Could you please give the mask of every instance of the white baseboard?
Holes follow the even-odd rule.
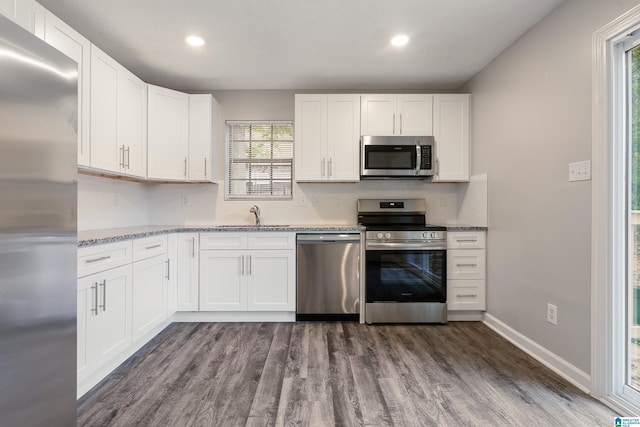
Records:
[[[484,316],[484,312],[478,311],[447,311],[447,321],[482,321]]]
[[[485,313],[484,318],[484,323],[493,330],[503,337],[528,354],[559,375],[586,393],[590,393],[591,381],[590,375],[570,363],[529,338],[525,336],[499,320],[490,314]]]
[[[268,312],[263,312],[178,312],[174,313],[171,321],[176,322],[295,322],[296,318],[295,312]]]

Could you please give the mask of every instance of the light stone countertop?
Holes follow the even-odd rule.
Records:
[[[319,225],[289,225],[285,226],[273,225],[267,225],[259,227],[251,225],[200,225],[182,226],[176,225],[154,226],[146,226],[79,231],[77,236],[78,240],[78,247],[84,247],[158,235],[179,232],[218,232],[222,231],[231,232],[289,232],[302,233],[306,232],[313,233],[329,232],[336,233],[357,233],[365,231],[365,227],[355,224],[323,224]],[[444,224],[448,231],[486,231],[488,227],[457,224]]]
[[[78,247],[90,246],[163,234],[173,233],[202,232],[294,232],[298,233],[303,232],[319,233],[323,232],[342,233],[359,233],[364,230],[364,227],[354,224],[338,224],[336,225],[324,224],[322,225],[289,225],[285,226],[273,225],[267,225],[258,227],[251,225],[204,225],[178,226],[174,225],[156,226],[146,226],[93,230],[79,231],[77,235],[78,243]]]

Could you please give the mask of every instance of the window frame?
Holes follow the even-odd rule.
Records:
[[[294,154],[295,146],[295,142],[294,125],[293,120],[225,120],[225,152],[224,201],[256,201],[267,200],[278,201],[276,200],[288,201],[293,200],[294,174],[294,164],[295,158]],[[290,125],[292,138],[291,141],[291,156],[289,164],[291,170],[290,187],[290,191],[288,195],[276,195],[254,194],[252,193],[244,195],[231,193],[230,176],[231,161],[230,136],[230,127],[235,124],[257,125],[265,124],[272,125]],[[288,163],[286,161],[278,161],[275,163]]]

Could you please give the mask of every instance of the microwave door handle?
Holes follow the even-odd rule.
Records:
[[[419,175],[420,174],[421,160],[421,146],[419,142],[420,141],[416,141],[416,158],[415,175]]]

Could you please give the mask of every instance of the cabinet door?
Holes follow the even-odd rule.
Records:
[[[91,49],[91,112],[90,116],[91,154],[91,167],[114,172],[120,172],[123,167],[124,149],[118,142],[117,133],[118,119],[117,115],[118,63],[92,44]]]
[[[295,251],[289,250],[261,250],[249,252],[247,265],[248,281],[248,300],[247,307],[249,311],[295,311],[295,291],[296,287],[295,276]]]
[[[91,57],[90,49],[91,45],[89,41],[50,12],[45,11],[45,29],[44,40],[50,45],[54,47],[78,63],[78,113],[77,122],[78,144],[78,165],[90,167],[90,137],[89,130],[90,88],[90,76],[89,72]]]
[[[87,345],[86,341],[87,331],[87,325],[90,307],[92,302],[91,298],[96,290],[87,287],[82,284],[83,280],[78,280],[77,305],[77,381],[80,381],[86,377],[88,373]]]
[[[155,179],[185,181],[187,177],[188,137],[188,116],[189,98],[187,94],[156,86],[148,85],[148,178]]]
[[[433,177],[433,182],[468,182],[470,173],[469,168],[469,94],[444,94],[442,95],[434,95],[434,114],[433,133],[436,145],[437,167],[437,174]]]
[[[200,311],[247,311],[247,289],[246,282],[247,268],[246,264],[247,256],[245,251],[212,250],[200,251]]]
[[[0,14],[2,14],[33,34],[42,39],[44,38],[44,18],[45,8],[33,0],[0,0]]]
[[[295,181],[305,181],[309,182],[327,180],[328,155],[327,150],[327,95],[295,95],[295,117],[294,121],[295,143]]]
[[[118,72],[117,101],[117,135],[118,147],[123,146],[123,165],[122,172],[128,175],[145,178],[147,174],[147,84],[123,67],[119,65]]]
[[[391,135],[395,135],[397,130],[396,121],[397,99],[397,95],[362,95],[361,100],[361,135],[380,135],[384,136]]]
[[[409,95],[398,95],[397,102],[398,113],[397,124],[397,135],[419,136],[429,136],[433,135],[433,95],[411,94]]]
[[[335,181],[359,181],[360,129],[360,95],[328,95],[327,103],[328,113],[328,125],[327,151],[328,157],[327,174],[329,179]]]
[[[90,276],[79,280],[85,281],[89,290],[89,300],[94,299],[88,306],[89,312],[87,319],[87,331],[86,335],[87,357],[88,364],[92,366],[100,366],[127,348],[132,343],[132,273],[131,266],[127,265]]]
[[[167,317],[172,316],[178,309],[178,304],[177,300],[178,292],[177,272],[178,268],[178,238],[177,234],[173,233],[167,236],[167,277],[168,275],[167,284]]]
[[[188,177],[190,181],[211,181],[211,163],[212,141],[213,99],[211,95],[189,95],[189,166]]]
[[[166,319],[167,313],[167,257],[162,255],[133,263],[133,318],[132,322],[133,328],[133,340],[136,341],[152,330]]]
[[[177,235],[178,243],[177,280],[177,311],[199,311],[199,242],[197,233],[181,233]]]

